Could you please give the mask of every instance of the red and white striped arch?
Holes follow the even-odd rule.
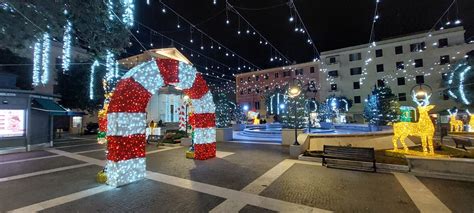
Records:
[[[151,96],[164,86],[173,85],[183,90],[184,94],[190,97],[194,109],[195,127],[194,147],[195,151],[195,159],[203,160],[215,157],[216,153],[215,124],[215,106],[213,102],[212,95],[204,79],[193,66],[173,59],[158,59],[155,61],[151,61],[138,65],[125,74],[118,83],[108,106],[107,119],[107,163],[106,168],[109,185],[118,186],[130,183],[143,178],[146,174],[145,151],[146,108]]]

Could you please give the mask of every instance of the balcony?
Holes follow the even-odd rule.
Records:
[[[328,64],[324,64],[323,67],[323,69],[332,70],[339,70],[340,68],[340,63],[341,62],[337,61],[334,63]]]

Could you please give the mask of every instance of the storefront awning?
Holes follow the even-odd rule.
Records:
[[[68,111],[60,105],[54,101],[52,100],[47,99],[33,98],[32,101],[32,109],[43,111],[50,113],[52,115],[68,115]]]

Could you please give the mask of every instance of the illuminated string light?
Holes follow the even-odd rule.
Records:
[[[50,47],[51,45],[50,36],[48,33],[44,33],[43,35],[42,56],[42,69],[41,82],[43,85],[47,84],[49,80],[50,62]]]
[[[94,90],[95,74],[95,68],[99,66],[99,63],[96,59],[93,64],[91,66],[90,70],[90,74],[89,91],[89,99],[92,100],[94,99]]]
[[[72,29],[72,24],[68,19],[67,22],[64,28],[65,28],[64,34],[63,37],[63,45],[62,54],[63,52],[62,61],[62,67],[64,71],[68,71],[70,67],[71,58],[71,54],[72,36],[71,37]]]
[[[113,0],[108,0],[106,5],[107,7],[107,11],[109,20],[113,20],[114,18],[114,7]]]
[[[134,4],[134,0],[122,0],[122,4],[124,9],[124,11],[122,15],[122,20],[128,27],[132,27],[134,24],[134,8],[135,8]]]
[[[106,57],[106,68],[107,72],[105,77],[107,81],[110,81],[115,75],[116,70],[115,67],[115,59],[113,53],[111,51],[107,50]]]
[[[467,66],[460,74],[460,78],[459,87],[458,89],[462,100],[464,104],[469,105],[470,103],[470,101],[466,98],[464,89],[464,85],[465,75],[467,71],[471,70],[471,66]]]
[[[34,51],[33,62],[34,62],[33,67],[33,78],[32,82],[33,86],[38,86],[40,82],[40,78],[41,62],[41,41],[39,40],[35,43],[34,47]]]

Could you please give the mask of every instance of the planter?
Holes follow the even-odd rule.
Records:
[[[440,158],[424,157],[406,156],[406,157],[410,171],[416,175],[430,177],[450,179],[468,181],[474,181],[474,159],[456,158]]]
[[[232,127],[233,131],[243,131],[245,127],[245,124],[233,124]]]
[[[282,137],[282,145],[293,145],[295,141],[295,133],[294,129],[288,129],[284,128],[286,129],[282,129],[281,133]],[[297,130],[297,135],[302,134],[303,132],[302,128]]]
[[[298,157],[301,153],[301,146],[299,145],[290,145],[290,157],[294,159],[298,159]]]
[[[233,138],[233,128],[216,128],[216,141],[218,142],[222,142],[231,141]]]

